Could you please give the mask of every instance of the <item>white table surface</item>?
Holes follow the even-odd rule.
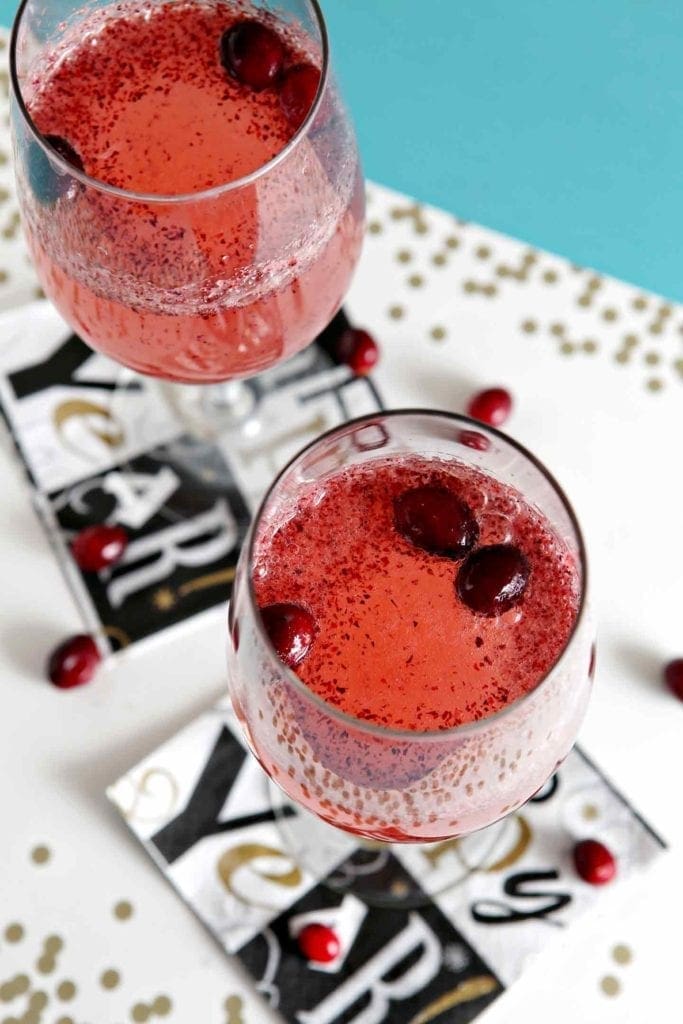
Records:
[[[527,280],[497,278],[497,260],[517,267],[525,246],[427,210],[423,234],[405,200],[371,187],[370,235],[348,306],[353,318],[373,328],[385,348],[377,382],[393,406],[416,404],[460,410],[472,389],[497,382],[511,387],[517,401],[508,429],[550,465],[571,495],[586,531],[593,568],[593,603],[599,628],[598,680],[580,742],[673,847],[641,881],[606,893],[599,909],[571,928],[480,1019],[488,1023],[621,1024],[680,1021],[678,917],[683,903],[683,822],[679,786],[683,771],[683,706],[667,693],[659,679],[662,662],[683,652],[681,506],[683,379],[674,364],[683,356],[683,308],[672,307],[661,333],[649,331],[661,303],[645,295],[646,309],[633,308],[637,290],[604,279],[589,307],[578,302],[591,275],[541,253]],[[89,686],[67,694],[50,688],[44,677],[45,655],[58,640],[83,628],[69,590],[29,501],[22,476],[6,445],[0,453],[0,564],[3,568],[0,613],[0,981],[25,972],[50,998],[44,1019],[77,1024],[117,1024],[131,1019],[132,1008],[165,993],[173,1003],[168,1019],[183,1024],[253,1024],[270,1018],[239,966],[224,956],[138,847],[104,796],[105,787],[224,692],[223,625],[220,615],[123,658]],[[0,267],[9,273],[0,291],[3,308],[32,297],[35,284],[26,269],[9,196],[0,206]],[[44,937],[60,935],[65,943],[54,972],[42,975],[36,966]],[[599,351],[563,356],[550,325],[563,322],[567,339],[595,339]],[[627,365],[614,360],[624,333],[635,332],[641,343]],[[107,993],[97,980],[107,967],[121,971],[122,984]],[[54,990],[63,979],[72,979],[79,989],[73,1002],[61,1002]],[[615,965],[610,952],[617,942],[630,946],[634,958],[629,965]],[[16,944],[1,938],[9,923],[20,922],[27,934]],[[607,974],[620,981],[620,995],[607,998],[599,984]],[[122,899],[134,905],[133,917],[120,922],[112,909]],[[43,843],[52,853],[46,864],[35,865],[30,852]],[[0,165],[0,187],[11,189],[11,171]],[[416,288],[406,282],[416,265],[425,282]],[[458,237],[458,248],[444,248],[444,231]],[[430,264],[436,251],[448,254],[446,267]],[[395,259],[401,248],[412,252],[411,266]],[[490,280],[498,282],[492,297],[477,288]],[[444,341],[430,337],[434,325],[447,328]],[[662,361],[645,363],[643,353],[657,349]],[[530,318],[537,327],[532,333],[520,327]],[[400,319],[389,307],[403,306]]]

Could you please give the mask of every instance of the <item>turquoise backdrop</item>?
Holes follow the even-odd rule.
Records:
[[[683,301],[683,2],[677,0],[452,0],[324,0],[336,65],[357,124],[368,176],[476,221]],[[0,0],[0,20],[9,25],[16,4]]]

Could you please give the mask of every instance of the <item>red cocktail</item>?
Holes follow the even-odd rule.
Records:
[[[44,289],[66,319],[91,345],[136,371],[174,381],[208,383],[250,376],[289,356],[311,342],[339,308],[360,252],[363,220],[362,182],[353,132],[330,75],[324,26],[316,3],[285,3],[281,19],[258,5],[230,0],[220,2],[129,0],[117,4],[81,6],[57,26],[48,8],[26,0],[18,14],[13,37],[14,128],[19,196],[30,248]]]
[[[578,525],[560,489],[533,457],[503,435],[483,427],[481,451],[460,440],[463,430],[475,429],[473,422],[441,413],[397,412],[344,426],[314,443],[286,468],[265,499],[242,559],[231,608],[230,690],[251,747],[267,772],[294,801],[345,831],[388,842],[425,842],[466,835],[509,814],[541,787],[571,748],[589,696],[592,631],[585,612],[585,556]]]

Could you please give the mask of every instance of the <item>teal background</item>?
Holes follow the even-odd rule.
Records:
[[[672,298],[683,300],[683,2],[676,0],[458,0],[323,0],[336,67],[357,125],[368,176],[454,212]],[[9,25],[16,4],[0,0],[0,20]]]

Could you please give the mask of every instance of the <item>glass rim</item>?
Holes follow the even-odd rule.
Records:
[[[259,637],[276,669],[302,696],[327,715],[355,729],[381,738],[414,742],[447,740],[479,732],[493,723],[498,723],[524,705],[543,688],[566,657],[587,615],[588,566],[587,551],[578,518],[562,487],[545,465],[523,445],[502,431],[462,414],[435,409],[410,407],[359,416],[329,429],[299,450],[285,465],[270,484],[253,517],[245,547],[247,558],[247,592]],[[498,438],[515,449],[537,469],[550,485],[559,498],[571,524],[577,544],[580,573],[580,599],[574,623],[558,656],[532,688],[495,713],[443,730],[421,730],[399,729],[375,724],[341,710],[330,704],[307,687],[297,674],[281,661],[265,629],[256,598],[252,571],[256,530],[269,500],[284,477],[301,457],[327,439],[350,428],[371,424],[379,419],[402,418],[411,416],[439,419]]]
[[[39,145],[46,155],[65,172],[87,187],[116,197],[138,202],[172,205],[213,199],[253,184],[286,160],[308,134],[329,85],[330,73],[330,58],[329,39],[326,24],[319,0],[305,0],[313,12],[321,36],[322,64],[318,89],[313,103],[304,120],[283,148],[268,161],[248,174],[229,182],[193,192],[167,195],[158,193],[143,193],[114,186],[90,176],[67,162],[57,150],[48,143],[33,121],[25,102],[18,76],[17,63],[18,35],[23,16],[31,0],[21,0],[12,26],[9,51],[9,70],[12,91],[24,123],[28,128],[35,143]]]

